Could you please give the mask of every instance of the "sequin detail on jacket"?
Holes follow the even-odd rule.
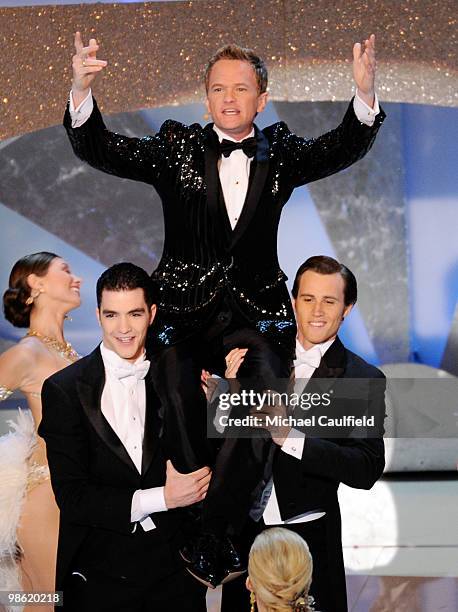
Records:
[[[335,129],[315,139],[308,140],[292,134],[284,122],[277,123],[262,130],[256,128],[257,152],[251,166],[248,192],[239,221],[232,231],[228,218],[217,171],[218,141],[211,124],[203,128],[198,124],[187,126],[172,120],[165,121],[156,135],[139,138],[132,138],[108,132],[95,102],[92,115],[81,127],[73,129],[68,109],[63,120],[76,156],[94,167],[120,177],[143,181],[154,186],[162,200],[165,232],[163,256],[152,276],[161,296],[155,324],[156,338],[161,345],[172,344],[203,328],[215,311],[223,295],[235,301],[250,324],[293,355],[296,331],[294,316],[285,282],[286,277],[279,267],[277,252],[277,232],[282,209],[294,188],[337,172],[357,161],[370,149],[385,115],[381,110],[372,127],[359,123],[351,102],[341,124]]]

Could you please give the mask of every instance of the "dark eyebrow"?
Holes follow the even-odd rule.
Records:
[[[301,292],[300,297],[310,297],[314,298],[317,297],[313,294],[307,293],[302,293]],[[325,299],[331,299],[337,301],[338,301],[338,297],[334,296],[328,296],[326,295],[322,297]]]
[[[140,307],[129,311],[128,312],[127,314],[142,313],[146,312],[144,307]],[[102,309],[102,314],[119,314],[117,311],[105,309]]]

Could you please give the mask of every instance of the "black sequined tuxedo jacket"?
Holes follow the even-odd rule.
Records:
[[[172,120],[165,121],[156,135],[139,138],[132,138],[107,131],[96,103],[90,117],[81,127],[72,129],[69,111],[65,114],[64,123],[76,155],[94,167],[117,176],[145,182],[154,186],[162,200],[165,230],[163,257],[152,276],[160,292],[159,308],[155,323],[156,341],[161,345],[173,344],[204,328],[218,308],[223,297],[233,303],[251,327],[265,335],[290,356],[294,353],[296,326],[283,272],[279,267],[277,252],[277,232],[282,209],[296,187],[332,174],[359,160],[370,148],[385,116],[381,110],[372,127],[359,123],[351,102],[342,122],[337,128],[316,139],[307,140],[292,134],[283,121],[260,130],[256,127],[257,153],[251,165],[247,196],[237,226],[232,230],[226,210],[218,175],[218,139],[211,123],[203,128],[198,124],[187,126]]]

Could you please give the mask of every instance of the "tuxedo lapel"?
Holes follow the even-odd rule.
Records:
[[[257,143],[257,152],[255,158],[251,164],[248,190],[240,217],[233,231],[230,248],[232,250],[247,228],[259,204],[266,180],[269,168],[269,159],[268,155],[269,149],[269,142],[261,130],[254,126]]]
[[[93,427],[102,440],[112,451],[119,458],[138,474],[136,467],[124,446],[104,416],[101,409],[101,399],[103,390],[105,383],[105,371],[100,349],[96,348],[88,357],[83,371],[77,380],[76,385],[78,395],[84,411]]]
[[[145,415],[145,421],[142,454],[142,475],[146,474],[159,447],[159,440],[162,424],[162,420],[160,414],[160,401],[155,389],[154,380],[155,375],[153,363],[151,363],[150,370],[145,379],[146,402]]]
[[[335,340],[331,345],[322,358],[319,365],[315,370],[311,378],[336,378],[343,375],[345,368],[345,349],[339,338],[337,336]]]
[[[345,349],[339,338],[337,336],[336,339],[322,357],[319,365],[312,374],[310,381],[310,385],[314,388],[319,388],[321,392],[327,392],[331,389],[335,382],[335,379],[341,377],[345,370]],[[307,385],[307,392],[310,391],[309,385]]]
[[[228,216],[224,204],[224,200],[218,172],[219,148],[219,143],[218,136],[213,128],[213,124],[209,124],[204,128],[205,140],[205,180],[207,188],[207,204],[210,217],[213,222],[213,226],[219,232],[222,239],[224,235],[228,243],[228,234],[232,232]]]

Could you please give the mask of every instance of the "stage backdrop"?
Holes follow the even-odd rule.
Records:
[[[296,191],[284,212],[279,239],[280,262],[291,280],[298,265],[311,254],[325,253],[337,257],[356,273],[361,291],[358,306],[345,324],[342,335],[349,346],[375,364],[416,361],[457,373],[458,217],[456,171],[458,132],[457,110],[456,3],[450,0],[435,5],[425,1],[347,2],[280,0],[117,3],[48,4],[36,1],[8,0],[0,11],[0,33],[7,46],[9,61],[0,64],[0,156],[1,286],[6,288],[9,270],[18,256],[39,250],[53,250],[64,256],[84,279],[83,305],[67,326],[68,338],[85,354],[99,339],[94,313],[94,282],[103,268],[119,260],[131,260],[153,271],[162,251],[162,213],[157,195],[148,186],[97,173],[74,157],[60,122],[69,87],[73,31],[99,38],[109,67],[94,91],[113,130],[138,136],[155,131],[165,118],[206,123],[201,76],[206,59],[219,45],[232,41],[252,46],[267,59],[271,77],[271,102],[258,121],[259,127],[281,119],[300,135],[315,136],[337,125],[351,96],[351,44],[375,31],[379,62],[378,93],[388,116],[369,155],[349,170]],[[0,319],[1,350],[7,347],[24,333]]]

